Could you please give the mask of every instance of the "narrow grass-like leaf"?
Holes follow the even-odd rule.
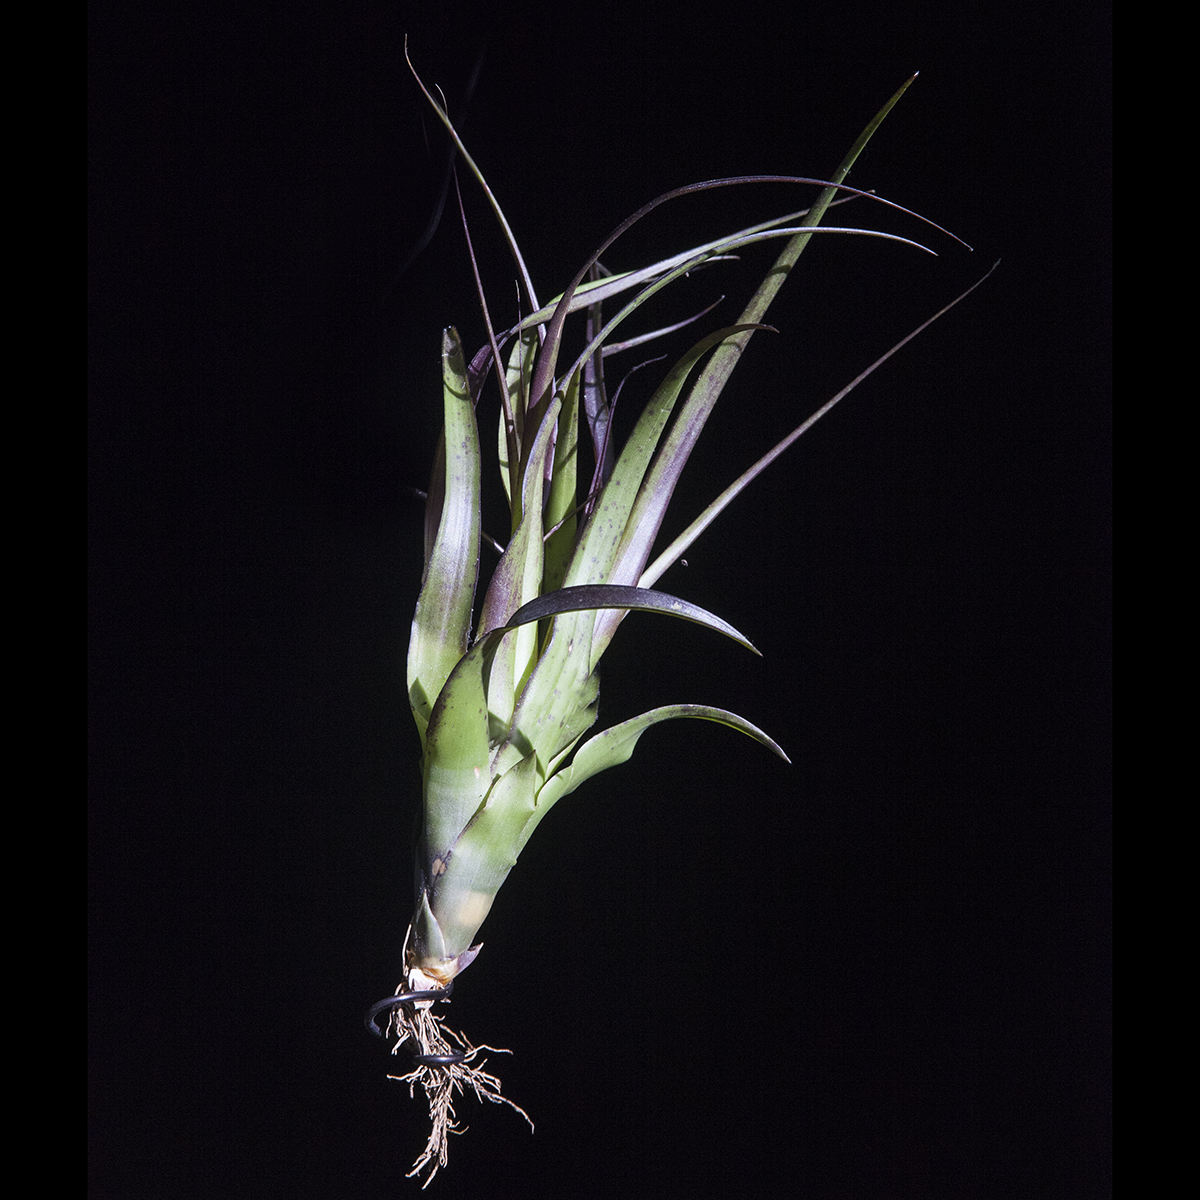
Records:
[[[532,280],[526,267],[518,245],[502,209],[474,160],[470,155],[445,111],[424,85],[412,64],[405,38],[405,58],[416,82],[445,127],[462,157],[485,193],[501,227],[508,247],[512,254],[531,305],[536,311],[539,307]]]
[[[558,406],[557,400],[546,415],[523,479],[523,515],[494,573],[486,594],[480,619],[480,636],[502,626],[509,626],[512,613],[539,594],[543,580],[544,545],[543,534],[543,496],[546,458],[551,452]],[[488,681],[488,705],[491,721],[501,729],[507,726],[521,685],[536,661],[537,628],[524,628],[519,622],[495,652]]]
[[[820,199],[803,222],[808,229],[788,246],[796,246],[789,265],[793,263],[839,189],[843,187],[842,183],[797,176],[751,175],[702,182],[671,190],[649,202],[619,225],[590,257],[565,290],[547,326],[541,354],[534,370],[531,400],[534,413],[546,405],[553,390],[554,371],[561,342],[563,326],[570,309],[571,301],[591,268],[616,240],[657,207],[677,198],[716,188],[753,183],[785,183],[823,186]],[[769,274],[755,297],[768,296],[762,307],[763,312],[782,281],[782,276],[773,280]],[[934,223],[872,193],[845,189],[905,212],[939,229]],[[843,179],[849,168],[850,158],[840,171]],[[855,231],[880,236],[879,231]],[[875,127],[885,114],[881,113],[874,122]],[[777,264],[788,257],[786,249]],[[888,105],[888,110],[899,96],[899,92]]]
[[[580,382],[576,376],[570,383],[563,398],[558,423],[550,490],[546,505],[545,522],[549,530],[546,542],[542,585],[543,591],[554,591],[562,585],[576,543],[579,436]]]
[[[743,327],[736,326],[716,331],[702,339],[679,359],[645,407],[619,458],[618,463],[585,529],[565,580],[568,585],[612,581],[611,571],[621,542],[625,535],[643,481],[687,377],[705,355],[726,340],[743,331]]]
[[[751,327],[716,350],[695,383],[669,439],[661,451],[639,497],[638,505],[622,544],[612,578],[617,583],[635,582],[642,574],[680,474],[716,402],[754,332]],[[909,78],[877,113],[862,132],[801,224],[805,228],[789,240],[739,318],[739,324],[760,325],[775,295],[808,244],[813,227],[819,224],[853,165],[876,130],[914,80],[916,75]],[[597,615],[591,650],[593,664],[603,654],[622,618],[620,613],[606,612]]]
[[[948,304],[896,343],[758,460],[721,493],[654,561],[642,574],[637,584],[642,587],[651,587],[674,562],[678,560],[728,505],[756,478],[817,422],[884,363],[927,328],[961,302],[986,280],[996,268],[997,262],[978,280]]]

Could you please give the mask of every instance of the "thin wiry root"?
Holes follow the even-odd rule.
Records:
[[[533,1131],[533,1122],[524,1110],[501,1094],[501,1084],[498,1077],[482,1069],[487,1059],[473,1062],[481,1052],[510,1053],[485,1045],[475,1046],[455,1030],[442,1026],[439,1018],[428,1009],[415,1006],[394,1008],[393,1030],[400,1036],[391,1053],[396,1054],[411,1038],[421,1055],[444,1055],[466,1052],[463,1062],[444,1065],[419,1064],[407,1075],[387,1077],[410,1085],[410,1097],[420,1083],[429,1102],[431,1130],[425,1149],[408,1174],[410,1178],[429,1168],[422,1189],[427,1188],[439,1169],[448,1163],[448,1135],[466,1131],[456,1122],[453,1098],[469,1088],[479,1100],[508,1106],[524,1117]]]

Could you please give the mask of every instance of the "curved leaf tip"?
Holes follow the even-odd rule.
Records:
[[[669,594],[642,587],[605,584],[567,586],[537,598],[518,609],[504,628],[492,631],[488,637],[501,635],[521,625],[567,612],[607,609],[657,612],[691,621],[721,633],[760,656],[760,652],[748,639],[729,623],[695,604]]]

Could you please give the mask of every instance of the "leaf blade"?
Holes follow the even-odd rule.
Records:
[[[709,706],[689,704],[675,704],[654,709],[596,734],[576,750],[572,762],[549,779],[538,793],[539,821],[550,806],[595,775],[629,760],[642,734],[655,725],[671,719],[702,719],[725,725],[749,736],[775,753],[787,763],[791,761],[781,747],[763,731],[744,718],[727,710]]]
[[[433,707],[452,670],[467,649],[479,566],[481,465],[479,437],[467,382],[466,369],[457,332],[451,327],[444,331],[442,345],[444,432],[444,484],[441,490],[441,512],[413,620],[406,668],[408,696],[423,744]],[[437,503],[432,490],[429,503]]]

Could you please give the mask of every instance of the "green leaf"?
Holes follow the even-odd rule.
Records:
[[[542,504],[546,460],[551,448],[558,408],[557,399],[548,411],[536,438],[522,485],[522,517],[496,569],[485,596],[479,626],[481,635],[508,624],[508,618],[523,603],[537,596],[542,583],[544,554]],[[495,652],[488,683],[488,703],[493,720],[506,728],[511,718],[518,688],[531,669],[537,655],[537,630],[518,627]]]
[[[638,582],[640,587],[651,587],[675,561],[679,559],[725,508],[759,475],[788,449],[820,419],[896,353],[980,286],[996,268],[998,262],[970,287],[892,346],[744,472],[691,522],[642,574]]]
[[[566,577],[567,585],[596,584],[614,582],[633,584],[634,579],[612,580],[612,569],[622,540],[628,536],[630,515],[635,509],[642,483],[687,377],[703,355],[726,340],[744,331],[745,327],[737,326],[719,330],[700,340],[677,362],[647,404],[625,446],[586,527]]]
[[[510,763],[535,751],[543,772],[595,722],[599,679],[589,668],[583,642],[577,644],[568,629],[556,622],[556,634],[540,659],[519,700],[508,741],[493,760],[493,769],[506,769]],[[589,633],[592,610],[612,608],[656,612],[685,619],[725,634],[757,654],[755,647],[731,625],[701,607],[671,595],[646,589],[608,585],[587,585],[564,588],[541,597],[520,608],[503,630],[494,631],[475,648],[486,655],[508,628],[575,611],[585,615]]]
[[[498,463],[506,497],[512,509],[516,511],[511,481],[520,462],[526,401],[533,362],[536,356],[537,340],[536,328],[531,328],[523,332],[516,340],[510,353],[506,373],[506,384],[511,403],[499,413]],[[469,373],[477,376],[475,384],[477,391],[481,389],[492,359],[490,343],[477,355],[478,369],[476,361],[472,362]],[[513,426],[510,437],[508,422],[511,411]],[[505,342],[511,334],[503,334],[499,341]]]
[[[654,709],[597,734],[578,748],[571,763],[551,777],[538,793],[538,821],[557,800],[570,793],[596,774],[627,761],[632,755],[639,739],[648,728],[663,721],[681,718],[704,719],[728,726],[746,734],[775,753],[786,762],[791,761],[781,748],[763,731],[742,717],[723,709],[703,705],[677,704]],[[524,833],[526,841],[533,830],[530,826]]]
[[[426,801],[423,829],[424,854],[429,857],[440,856],[452,845],[481,804],[492,782],[488,713],[483,681],[483,647],[481,643],[459,661],[440,692],[427,728],[422,790]]]
[[[446,953],[445,940],[439,923],[433,913],[426,890],[420,890],[415,913],[411,921],[407,949],[411,957],[408,965],[417,962],[441,963],[449,957]]]
[[[717,400],[755,332],[752,327],[725,342],[714,353],[693,386],[679,416],[648,475],[621,546],[612,580],[630,584],[641,577],[682,470]],[[806,231],[795,234],[788,242],[737,321],[742,325],[761,326],[768,308],[812,236],[809,227],[818,226],[852,166],[883,120],[915,79],[915,74],[892,96],[866,126],[802,222]],[[598,661],[612,638],[622,617],[616,613],[605,613],[596,622],[591,653],[592,664]]]
[[[510,620],[508,628],[563,613],[609,609],[634,610],[661,613],[697,623],[725,635],[755,653],[760,654],[750,641],[730,624],[697,605],[666,593],[630,586],[593,584],[566,587],[540,597],[519,609]]]
[[[545,518],[549,531],[546,539],[544,571],[542,585],[544,591],[553,591],[562,585],[576,542],[577,523],[576,508],[579,441],[580,378],[577,374],[570,382],[563,399],[554,450],[553,468]]]
[[[440,914],[439,931],[443,940],[438,956],[451,959],[470,947],[498,891],[518,857],[519,847],[524,844],[523,829],[534,815],[538,777],[533,757],[523,760],[495,781],[487,797],[452,846],[427,867],[425,883],[433,912]]]
[[[423,740],[434,704],[444,684],[468,645],[479,562],[480,540],[480,444],[459,337],[452,327],[443,332],[444,482],[438,526],[414,616],[407,663],[407,685],[412,711]],[[437,493],[431,488],[429,504],[437,504]]]

